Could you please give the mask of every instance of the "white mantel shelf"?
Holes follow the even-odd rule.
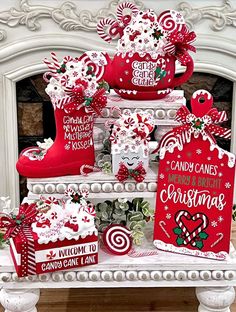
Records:
[[[75,270],[61,271],[22,278],[18,278],[13,265],[8,247],[0,251],[0,302],[5,309],[5,312],[37,312],[36,305],[40,296],[40,289],[51,288],[109,288],[152,287],[196,287],[196,294],[200,303],[198,311],[203,312],[217,311],[222,312],[230,312],[230,305],[235,301],[235,292],[233,287],[236,286],[236,251],[232,245],[229,258],[224,261],[220,261],[174,254],[156,250],[150,240],[145,250],[137,250],[137,252],[144,251],[155,251],[155,255],[139,257],[132,257],[128,255],[122,256],[115,256],[109,255],[100,249],[99,254],[99,264],[80,268]]]
[[[0,287],[8,289],[23,288],[87,288],[91,287],[99,288],[110,287],[114,288],[119,287],[199,287],[236,286],[236,251],[232,245],[229,258],[225,261],[220,261],[201,258],[164,252],[156,249],[150,245],[150,248],[140,251],[153,251],[157,254],[149,256],[135,257],[127,255],[123,256],[115,256],[108,254],[102,250],[99,251],[99,264],[83,267],[75,270],[61,271],[22,278],[17,277],[10,255],[9,248],[0,251]]]

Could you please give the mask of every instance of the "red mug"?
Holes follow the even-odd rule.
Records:
[[[172,91],[174,87],[178,86],[187,81],[193,73],[194,65],[192,58],[190,57],[186,67],[185,72],[178,77],[175,77],[175,63],[176,59],[175,56],[166,54],[153,59],[149,53],[147,53],[143,56],[139,55],[139,53],[135,53],[131,55],[128,53],[125,54],[117,53],[111,61],[107,54],[106,57],[108,61],[104,74],[103,79],[107,81],[109,84],[121,97],[129,99],[145,100],[149,100],[162,98]]]

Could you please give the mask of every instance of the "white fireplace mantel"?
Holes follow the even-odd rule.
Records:
[[[0,98],[0,194],[4,196],[10,196],[15,204],[19,202],[18,175],[15,169],[15,164],[18,157],[17,120],[16,94],[15,83],[22,79],[42,72],[46,69],[42,63],[42,59],[52,51],[56,51],[58,55],[62,57],[67,54],[78,55],[87,50],[105,50],[112,54],[115,49],[115,44],[109,45],[101,40],[96,32],[96,24],[99,19],[107,16],[114,17],[116,4],[123,1],[74,0],[69,2],[61,0],[6,0],[0,2]],[[194,56],[195,64],[195,71],[211,73],[228,78],[234,83],[233,116],[236,116],[236,61],[236,0],[213,0],[189,2],[158,0],[160,1],[147,0],[145,1],[133,1],[140,7],[152,8],[158,12],[171,8],[181,10],[185,16],[187,23],[197,32],[197,52]],[[231,150],[236,153],[236,134],[233,130]],[[235,117],[231,128],[235,130]]]

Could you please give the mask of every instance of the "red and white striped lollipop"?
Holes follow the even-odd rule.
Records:
[[[165,11],[164,11],[159,15],[157,20],[164,30],[169,31],[167,32],[179,31],[181,32],[183,27],[185,24],[184,18],[183,18],[182,14],[174,10],[167,10]]]
[[[79,60],[83,62],[86,66],[91,68],[91,72],[96,76],[98,82],[104,76],[105,68],[105,67],[107,64],[106,54],[101,52],[94,51],[94,53],[96,53],[100,54],[100,60],[99,58],[95,59],[96,58],[92,59],[88,53],[89,52],[86,52],[80,56]]]
[[[119,224],[113,224],[109,226],[108,226],[103,233],[102,237],[104,245],[110,253],[117,255],[124,255],[128,253],[131,249],[132,248],[132,244],[131,231],[126,228],[126,227]]]

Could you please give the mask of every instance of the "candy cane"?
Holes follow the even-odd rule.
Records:
[[[166,224],[165,221],[161,220],[163,221],[159,221],[159,225],[167,237],[170,238],[170,235],[169,234],[165,228]]]
[[[58,69],[62,68],[61,67],[60,63],[59,62],[55,53],[53,52],[51,52],[51,56],[54,66]]]
[[[222,233],[218,233],[215,235],[219,237],[216,241],[212,243],[210,247],[211,247],[211,248],[215,246],[224,238],[224,234]]]
[[[159,254],[158,251],[154,250],[139,252],[135,251],[135,249],[132,249],[128,254],[129,257],[133,257],[134,258],[139,257],[143,257],[157,255]]]
[[[110,26],[110,27],[118,22],[115,22],[117,21],[110,19],[112,18],[104,18],[106,19],[102,19],[98,24],[97,27],[97,31],[100,37],[105,41],[110,43],[112,41],[112,37],[105,33],[104,29],[106,26]]]
[[[185,211],[183,210],[178,213],[176,217],[176,222],[184,233],[186,238],[185,238],[183,243],[186,245],[192,241],[198,234],[204,230],[207,226],[208,221],[206,216],[204,214],[198,213],[193,216],[187,211]],[[195,220],[200,219],[203,221],[201,225],[197,227],[197,229],[191,233],[189,233],[189,232],[184,224],[181,220],[181,217],[184,216],[189,220],[197,221]],[[191,244],[194,246],[195,245],[195,241]]]
[[[44,58],[43,62],[46,64],[51,71],[56,72],[56,69],[53,63],[50,62],[52,61],[50,61],[46,58]]]
[[[92,170],[92,172],[100,172],[101,170],[102,169],[93,166],[87,165],[82,165],[80,168],[80,174],[84,176],[85,176],[89,175],[87,173],[86,174],[84,170],[87,169]]]
[[[50,77],[50,78],[53,77],[55,78],[58,77],[57,73],[51,72],[46,72],[43,74],[43,78],[45,82],[49,83],[50,81],[51,80],[47,78]]]
[[[136,15],[139,11],[139,10],[135,4],[128,2],[124,2],[120,4],[117,8],[117,19],[120,21],[122,21],[123,17],[123,10],[126,9],[130,9],[133,15]]]

